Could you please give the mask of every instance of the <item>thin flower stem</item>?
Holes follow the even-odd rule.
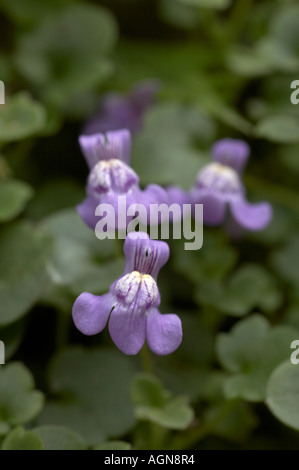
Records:
[[[116,238],[114,241],[115,242],[114,249],[115,258],[119,258],[122,255],[123,251],[123,243],[121,239]]]
[[[151,373],[153,372],[153,368],[151,355],[147,345],[145,343],[143,347],[141,350],[141,354],[142,364],[144,372]]]
[[[244,30],[244,26],[249,16],[250,11],[253,6],[253,0],[235,0],[234,5],[231,10],[230,16],[226,24],[226,37],[230,43],[234,43],[238,41],[239,37]]]

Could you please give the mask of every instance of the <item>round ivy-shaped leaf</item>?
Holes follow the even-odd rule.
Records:
[[[213,121],[196,107],[184,107],[173,103],[157,106],[147,114],[144,129],[137,135],[133,151],[133,165],[137,172],[143,184],[148,184],[154,181],[159,184],[176,184],[186,188],[190,188],[194,182],[196,175],[200,168],[207,161],[207,156],[197,150],[194,145],[194,141],[198,140],[204,143],[211,141],[215,132]]]
[[[283,247],[276,252],[273,253],[271,260],[272,264],[278,275],[295,286],[297,287],[299,282],[299,272],[298,268],[299,258],[299,237],[295,235],[296,236],[291,237]]]
[[[6,222],[13,219],[21,213],[32,196],[33,192],[32,188],[27,184],[21,181],[10,179],[6,180],[0,181],[0,222]]]
[[[34,390],[34,383],[33,378],[30,373],[24,365],[16,362],[5,365],[0,367],[0,424],[3,423],[10,426],[26,423],[36,417],[41,410],[44,402],[43,394],[41,392]]]
[[[105,55],[111,51],[116,41],[117,31],[114,19],[107,9],[94,5],[81,3],[75,3],[55,15],[51,15],[38,24],[36,28],[25,34],[19,40],[15,61],[20,72],[39,88],[47,101],[59,106],[69,102],[78,93],[85,92],[98,84],[111,73],[111,65]]]
[[[131,444],[123,441],[108,441],[100,444],[93,448],[93,450],[130,450],[131,448]]]
[[[139,419],[151,421],[169,429],[186,429],[190,424],[194,417],[193,409],[188,404],[186,399],[184,396],[172,397],[170,393],[163,389],[161,382],[155,377],[148,374],[141,374],[134,380],[131,391],[132,397],[136,407],[136,414]]]
[[[40,298],[48,282],[48,277],[46,271],[46,262],[51,250],[51,238],[47,235],[32,228],[22,223],[16,223],[2,231],[0,238],[0,257],[1,261],[0,282],[0,302],[1,306],[0,315],[0,325],[3,326],[12,323],[23,316]]]
[[[48,271],[52,282],[48,284],[48,288],[44,298],[48,303],[55,306],[57,305],[69,312],[75,297],[85,291],[101,294],[109,290],[110,286],[123,271],[123,258],[119,257],[115,259],[115,248],[118,240],[98,240],[95,235],[82,221],[74,209],[59,211],[51,215],[42,221],[41,226],[44,231],[54,238],[54,247],[53,252],[48,264]],[[57,294],[57,289],[61,290],[61,299]]]
[[[36,134],[42,130],[46,122],[46,113],[42,105],[31,98],[25,93],[20,93],[8,99],[6,104],[0,107],[0,142],[8,142],[20,140],[30,136]]]
[[[97,349],[87,350],[77,347],[73,347],[57,355],[51,364],[49,377],[50,391],[57,397],[48,402],[39,419],[40,424],[66,426],[79,434],[92,446],[108,438],[119,436],[129,431],[135,422],[132,403],[130,399],[129,388],[134,372],[130,358],[123,356],[119,351],[101,350]]]
[[[55,426],[41,426],[34,429],[34,431],[39,437],[42,442],[44,450],[86,450],[87,446],[82,437],[73,431],[69,429],[63,427]]]
[[[259,315],[253,315],[251,317],[238,322],[232,329],[231,333],[219,333],[217,340],[217,354],[220,362],[231,374],[224,383],[224,390],[227,398],[241,398],[250,401],[256,402],[264,400],[266,392],[266,388],[268,380],[271,374],[276,367],[290,356],[290,344],[298,335],[297,330],[287,326],[278,326],[272,327],[266,319]]]
[[[273,142],[282,143],[299,143],[299,119],[297,116],[289,115],[274,115],[272,116],[267,116],[261,119],[257,125],[255,129],[255,133],[257,137],[266,139]]]
[[[299,376],[298,365],[294,365],[290,361],[286,361],[275,369],[270,378],[267,389],[266,403],[273,414],[281,421],[285,424],[299,431],[299,403],[298,399],[299,393]]]
[[[1,446],[1,450],[44,450],[43,444],[40,438],[36,432],[32,431],[25,431],[22,426],[18,426],[18,427],[12,430],[5,438]]]
[[[215,307],[229,315],[236,316],[242,316],[248,313],[255,308],[260,308],[263,312],[272,313],[281,305],[282,299],[282,295],[279,290],[277,281],[266,269],[256,264],[245,264],[227,282],[222,284],[214,282],[202,282],[198,288],[196,294],[199,304],[203,303]]]
[[[207,230],[204,234],[204,241],[202,249],[197,251],[191,251],[177,250],[176,256],[171,260],[174,265],[175,270],[183,275],[192,282],[197,285],[200,285],[202,281],[209,280],[222,280],[233,268],[236,265],[238,257],[237,251],[233,248],[223,233],[219,233],[211,232]]]

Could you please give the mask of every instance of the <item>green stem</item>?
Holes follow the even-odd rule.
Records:
[[[253,0],[235,0],[233,7],[232,7],[230,16],[226,24],[226,38],[228,43],[233,43],[237,42],[244,29],[247,20],[250,12],[253,6]]]
[[[226,403],[213,420],[207,423],[200,425],[195,428],[191,429],[184,434],[180,434],[175,437],[169,444],[165,450],[175,450],[179,449],[181,450],[193,448],[201,441],[205,438],[210,435],[214,428],[226,418],[234,405],[234,400],[230,400],[226,402]]]
[[[115,258],[118,258],[122,255],[123,251],[123,241],[120,239],[116,238],[114,241],[115,243],[114,248],[114,252]]]
[[[146,344],[145,343],[143,347],[141,350],[141,354],[142,364],[144,372],[151,373],[153,372],[153,368],[152,361],[151,357],[150,352]]]

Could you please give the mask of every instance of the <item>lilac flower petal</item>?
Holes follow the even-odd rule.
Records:
[[[203,204],[203,220],[204,224],[212,226],[217,226],[223,223],[226,217],[227,205],[228,199],[216,193],[206,191],[196,190],[191,191],[192,202],[199,204]]]
[[[124,353],[128,355],[136,355],[140,350],[144,344],[146,332],[146,318],[144,314],[139,314],[133,310],[129,311],[118,304],[111,314],[109,324],[109,331],[112,339],[118,348]]]
[[[266,202],[256,203],[258,204],[252,204],[248,202],[243,199],[238,199],[231,201],[230,206],[232,215],[240,226],[248,230],[255,231],[261,230],[265,228],[270,222],[272,218],[272,208],[270,204]]]
[[[84,128],[83,133],[87,135],[96,133],[122,129],[127,129],[134,133],[140,129],[143,116],[148,107],[154,102],[156,94],[159,88],[158,81],[154,80],[150,80],[135,85],[129,95],[125,96],[118,93],[109,93],[102,99],[98,110],[87,123]]]
[[[145,112],[147,108],[149,108],[154,102],[157,94],[160,88],[160,84],[159,80],[153,80],[149,80],[136,84],[132,89],[130,95],[131,101],[135,108],[137,110],[141,113]]]
[[[178,223],[186,216],[191,215],[191,202],[190,193],[177,186],[167,186],[166,190],[168,198],[168,206],[176,207],[172,205],[178,205],[180,209],[173,212],[170,219],[173,223]]]
[[[169,199],[166,190],[160,186],[156,184],[151,184],[147,186],[146,187],[142,192],[143,203],[149,207],[150,203],[151,204],[169,203]]]
[[[126,129],[123,129],[115,131],[108,132],[105,134],[99,133],[91,135],[81,135],[79,138],[79,142],[83,153],[90,169],[92,169],[98,162],[102,160],[118,159],[128,164],[130,159],[131,147],[131,141],[130,132]]]
[[[101,296],[97,296],[86,292],[83,292],[76,300],[73,306],[72,313],[74,323],[79,331],[86,335],[94,335],[102,331],[105,327],[112,309],[114,300],[112,294],[109,293]]]
[[[95,229],[97,223],[104,217],[112,231],[115,229],[125,230],[134,216],[127,216],[128,209],[130,206],[134,207],[137,201],[140,202],[142,198],[142,191],[137,187],[125,194],[118,194],[114,192],[110,192],[98,198],[92,195],[88,196],[81,204],[77,206],[77,210],[80,216],[83,220],[91,229]],[[106,205],[110,206],[108,211],[106,210],[107,206]]]
[[[177,186],[169,186],[165,188],[169,199],[169,204],[176,203],[180,205],[181,207],[185,204],[190,204],[190,195],[188,192]]]
[[[97,111],[86,124],[83,130],[83,135],[88,135],[98,133],[104,133],[109,131],[113,131],[125,128],[133,132],[139,127],[139,119],[128,99],[120,94],[116,93],[109,93],[101,100],[99,108]]]
[[[181,321],[177,315],[173,314],[162,314],[155,308],[153,308],[148,311],[147,317],[146,338],[151,351],[158,355],[166,355],[171,353],[177,349],[181,343],[182,339],[182,326]]]
[[[213,145],[212,150],[213,160],[222,164],[232,167],[240,173],[242,172],[247,162],[249,156],[250,150],[248,145],[245,141],[227,138],[228,139],[222,139],[218,141]]]
[[[169,257],[169,248],[166,242],[151,240],[147,234],[143,232],[133,232],[128,234],[124,244],[124,251],[126,258],[126,262],[124,272],[124,274],[134,271],[137,271],[143,274],[149,274],[156,280],[161,267],[166,263]]]
[[[88,226],[92,229],[94,229],[99,219],[100,218],[95,215],[95,211],[99,203],[93,196],[88,196],[83,202],[76,207],[78,212],[80,216],[87,225]]]
[[[154,223],[150,216],[157,213],[157,209],[160,204],[166,204],[168,207],[169,200],[168,195],[165,189],[158,185],[154,184],[149,184],[144,190],[140,190],[137,198],[136,199],[136,204],[140,204],[144,207],[144,211],[139,215],[139,219],[141,223],[148,226]],[[158,224],[162,223],[161,222],[161,217],[159,213],[157,215]]]

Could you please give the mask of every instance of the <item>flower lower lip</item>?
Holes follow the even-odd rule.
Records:
[[[153,277],[147,274],[142,274],[138,271],[134,271],[128,274],[127,274],[118,280],[114,288],[115,294],[119,300],[126,305],[130,305],[138,300],[139,306],[143,307],[147,307],[154,304],[158,298],[158,288],[156,282]]]

